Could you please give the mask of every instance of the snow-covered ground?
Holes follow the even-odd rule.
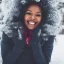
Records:
[[[56,37],[56,41],[54,42],[54,46],[52,56],[50,64],[64,64],[64,35],[57,35]],[[0,64],[2,64],[2,63],[1,60],[2,62],[1,55],[0,53]],[[0,49],[1,49],[1,48],[0,47]],[[0,52],[1,53],[1,50]]]
[[[64,64],[64,35],[57,35],[56,38],[57,39],[54,44],[54,47],[52,55],[51,62],[50,64]]]

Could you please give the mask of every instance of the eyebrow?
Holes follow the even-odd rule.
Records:
[[[26,10],[29,11],[31,12],[31,10]]]
[[[29,11],[31,12],[31,10],[26,10]],[[42,12],[38,12],[36,13],[40,13]]]

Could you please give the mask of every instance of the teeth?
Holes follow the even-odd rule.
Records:
[[[34,25],[35,23],[31,21],[31,22],[28,23]]]

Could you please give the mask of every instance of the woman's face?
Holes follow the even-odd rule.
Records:
[[[36,5],[32,5],[29,7],[28,8],[25,14],[24,18],[24,22],[27,28],[31,30],[35,29],[39,24],[41,21],[42,15],[41,11],[42,12],[40,8],[38,8],[40,7]]]

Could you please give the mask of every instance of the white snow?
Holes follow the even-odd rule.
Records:
[[[53,51],[51,60],[50,64],[64,64],[64,35],[57,35],[56,38],[56,42],[55,40]]]

